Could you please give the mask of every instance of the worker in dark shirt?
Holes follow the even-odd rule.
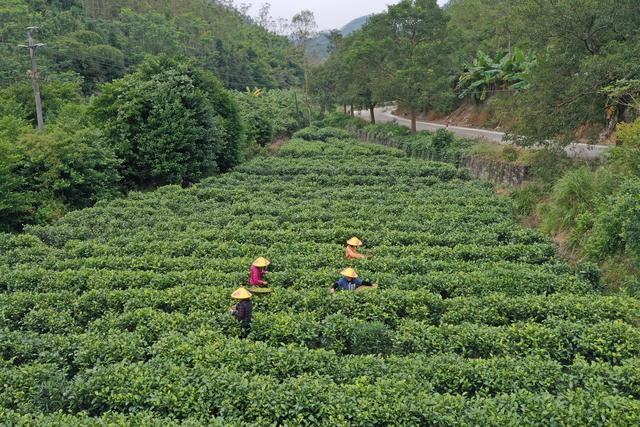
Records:
[[[342,278],[335,282],[331,289],[331,292],[342,291],[355,291],[360,288],[367,289],[377,287],[377,285],[371,283],[363,280],[359,278],[355,270],[351,268],[345,268],[341,273]]]
[[[232,310],[232,313],[240,323],[242,328],[241,337],[246,338],[250,331],[253,305],[251,299],[252,295],[248,290],[242,287],[230,294],[232,298],[239,301]]]

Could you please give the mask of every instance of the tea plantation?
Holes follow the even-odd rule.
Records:
[[[19,425],[329,425],[333,426],[444,425],[583,425],[640,426],[640,301],[623,295],[601,295],[597,281],[559,261],[554,244],[539,233],[516,226],[510,200],[496,196],[490,185],[469,179],[465,171],[448,164],[415,160],[396,149],[358,143],[335,131],[304,131],[273,156],[257,158],[226,174],[186,189],[170,186],[69,214],[53,226],[33,227],[22,235],[0,235],[0,423]],[[248,282],[248,266],[260,254],[272,260],[270,279],[274,294],[255,297],[252,330],[243,340],[238,322],[228,314],[231,291]],[[363,278],[378,283],[381,288],[363,293],[328,293],[329,287],[349,265]],[[353,235],[363,240],[369,259],[346,262],[343,243]]]

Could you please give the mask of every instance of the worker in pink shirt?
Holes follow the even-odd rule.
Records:
[[[270,261],[263,257],[258,257],[252,264],[250,270],[250,285],[256,287],[267,286],[268,284],[266,277],[266,266],[270,265]]]

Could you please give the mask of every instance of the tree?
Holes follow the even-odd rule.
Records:
[[[291,23],[292,32],[291,36],[298,49],[299,54],[302,58],[304,74],[304,88],[306,108],[308,115],[308,121],[310,124],[310,118],[311,110],[309,96],[309,86],[310,60],[306,54],[309,42],[317,33],[317,26],[313,12],[305,10],[293,16]]]
[[[449,69],[446,45],[446,28],[447,18],[435,0],[403,0],[398,4],[389,7],[386,13],[372,17],[367,26],[371,29],[375,29],[377,44],[376,48],[389,53],[384,60],[378,92],[382,96],[397,100],[400,107],[408,109],[411,115],[412,131],[416,130],[416,113],[423,108],[437,106],[443,93],[447,92]]]
[[[193,62],[172,60],[166,57],[148,59],[133,73],[110,84],[102,86],[102,93],[94,99],[91,110],[96,125],[101,126],[123,164],[121,172],[128,187],[148,187],[170,183],[188,183],[210,174],[228,169],[236,164],[239,158],[242,134],[237,106],[229,94],[212,74],[196,66]]]
[[[493,59],[482,51],[478,51],[477,56],[471,64],[466,66],[464,70],[457,78],[456,90],[460,93],[460,98],[467,97],[476,103],[484,102],[494,91],[505,90],[515,91],[528,89],[530,85],[528,80],[530,73],[536,62],[535,56],[526,54],[516,47],[510,52]]]
[[[56,121],[52,122],[47,133],[43,134],[33,129],[25,120],[9,116],[0,117],[0,230],[17,231],[26,223],[43,223],[58,218],[68,210],[89,207],[99,200],[117,196],[120,190],[119,162],[112,147],[107,146],[100,131],[88,125],[84,105],[68,104],[61,109]]]
[[[119,194],[120,177],[118,173],[120,162],[116,157],[113,148],[107,145],[101,132],[93,127],[67,130],[57,126],[44,135],[36,132],[26,133],[20,136],[17,142],[22,154],[22,160],[18,174],[28,180],[27,190],[37,195],[38,204],[42,205],[43,201],[59,202],[63,211],[73,209],[89,207],[99,200],[110,198]]]
[[[380,31],[373,21],[370,25],[366,25],[362,30],[351,35],[346,44],[346,49],[340,60],[344,65],[349,76],[349,84],[346,91],[352,102],[369,111],[371,123],[375,124],[375,107],[379,102],[391,99],[385,92],[386,78],[385,71],[386,61],[391,57],[392,52],[380,48],[377,38]]]
[[[273,123],[273,118],[274,112],[269,110],[263,99],[263,91],[259,89],[252,90],[248,89],[244,92],[235,91],[231,93],[238,105],[245,133],[246,142],[249,144],[256,144],[261,146],[265,146],[271,142],[274,136]]]
[[[604,139],[608,137],[619,120],[626,119],[628,99],[624,97],[611,97],[602,90],[624,79],[638,79],[640,75],[640,18],[637,1],[631,0],[536,0],[516,3],[511,11],[512,19],[528,23],[527,36],[538,51],[538,65],[533,68],[531,74],[531,89],[516,96],[503,107],[504,115],[514,122],[513,133],[524,137],[515,139],[524,144],[537,143],[554,139],[570,143],[576,138],[575,130],[586,124],[599,124],[605,131],[591,135],[592,139]]]
[[[109,82],[124,75],[125,71],[125,62],[124,55],[120,50],[105,43],[101,36],[95,32],[85,31],[78,31],[57,39],[51,43],[55,46],[44,51],[49,60],[55,63],[52,69],[58,71],[69,71],[76,72],[83,77],[83,90],[85,94],[91,94],[99,83]]]
[[[18,167],[22,158],[15,148],[15,144],[12,144],[0,137],[0,231],[5,232],[18,230],[22,224],[31,216],[32,210],[33,198],[32,194],[25,192],[26,181],[23,177],[16,174]]]

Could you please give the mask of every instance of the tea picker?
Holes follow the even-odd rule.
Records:
[[[273,291],[267,287],[268,283],[266,279],[266,274],[269,273],[265,270],[271,263],[269,260],[261,256],[255,260],[252,264],[250,268],[250,278],[251,292],[255,294],[271,293]]]
[[[358,248],[363,246],[363,242],[356,237],[353,237],[347,241],[346,252],[346,259],[363,259],[368,257],[363,254],[358,253]]]
[[[239,301],[235,306],[231,308],[231,314],[240,322],[242,331],[241,334],[242,339],[247,337],[251,329],[252,309],[253,311],[252,294],[242,286],[235,291],[231,295],[232,298]]]
[[[356,272],[353,268],[346,268],[340,272],[342,277],[337,281],[333,285],[330,290],[331,292],[344,291],[352,291],[361,292],[361,291],[373,289],[379,286],[363,280],[359,278]]]

